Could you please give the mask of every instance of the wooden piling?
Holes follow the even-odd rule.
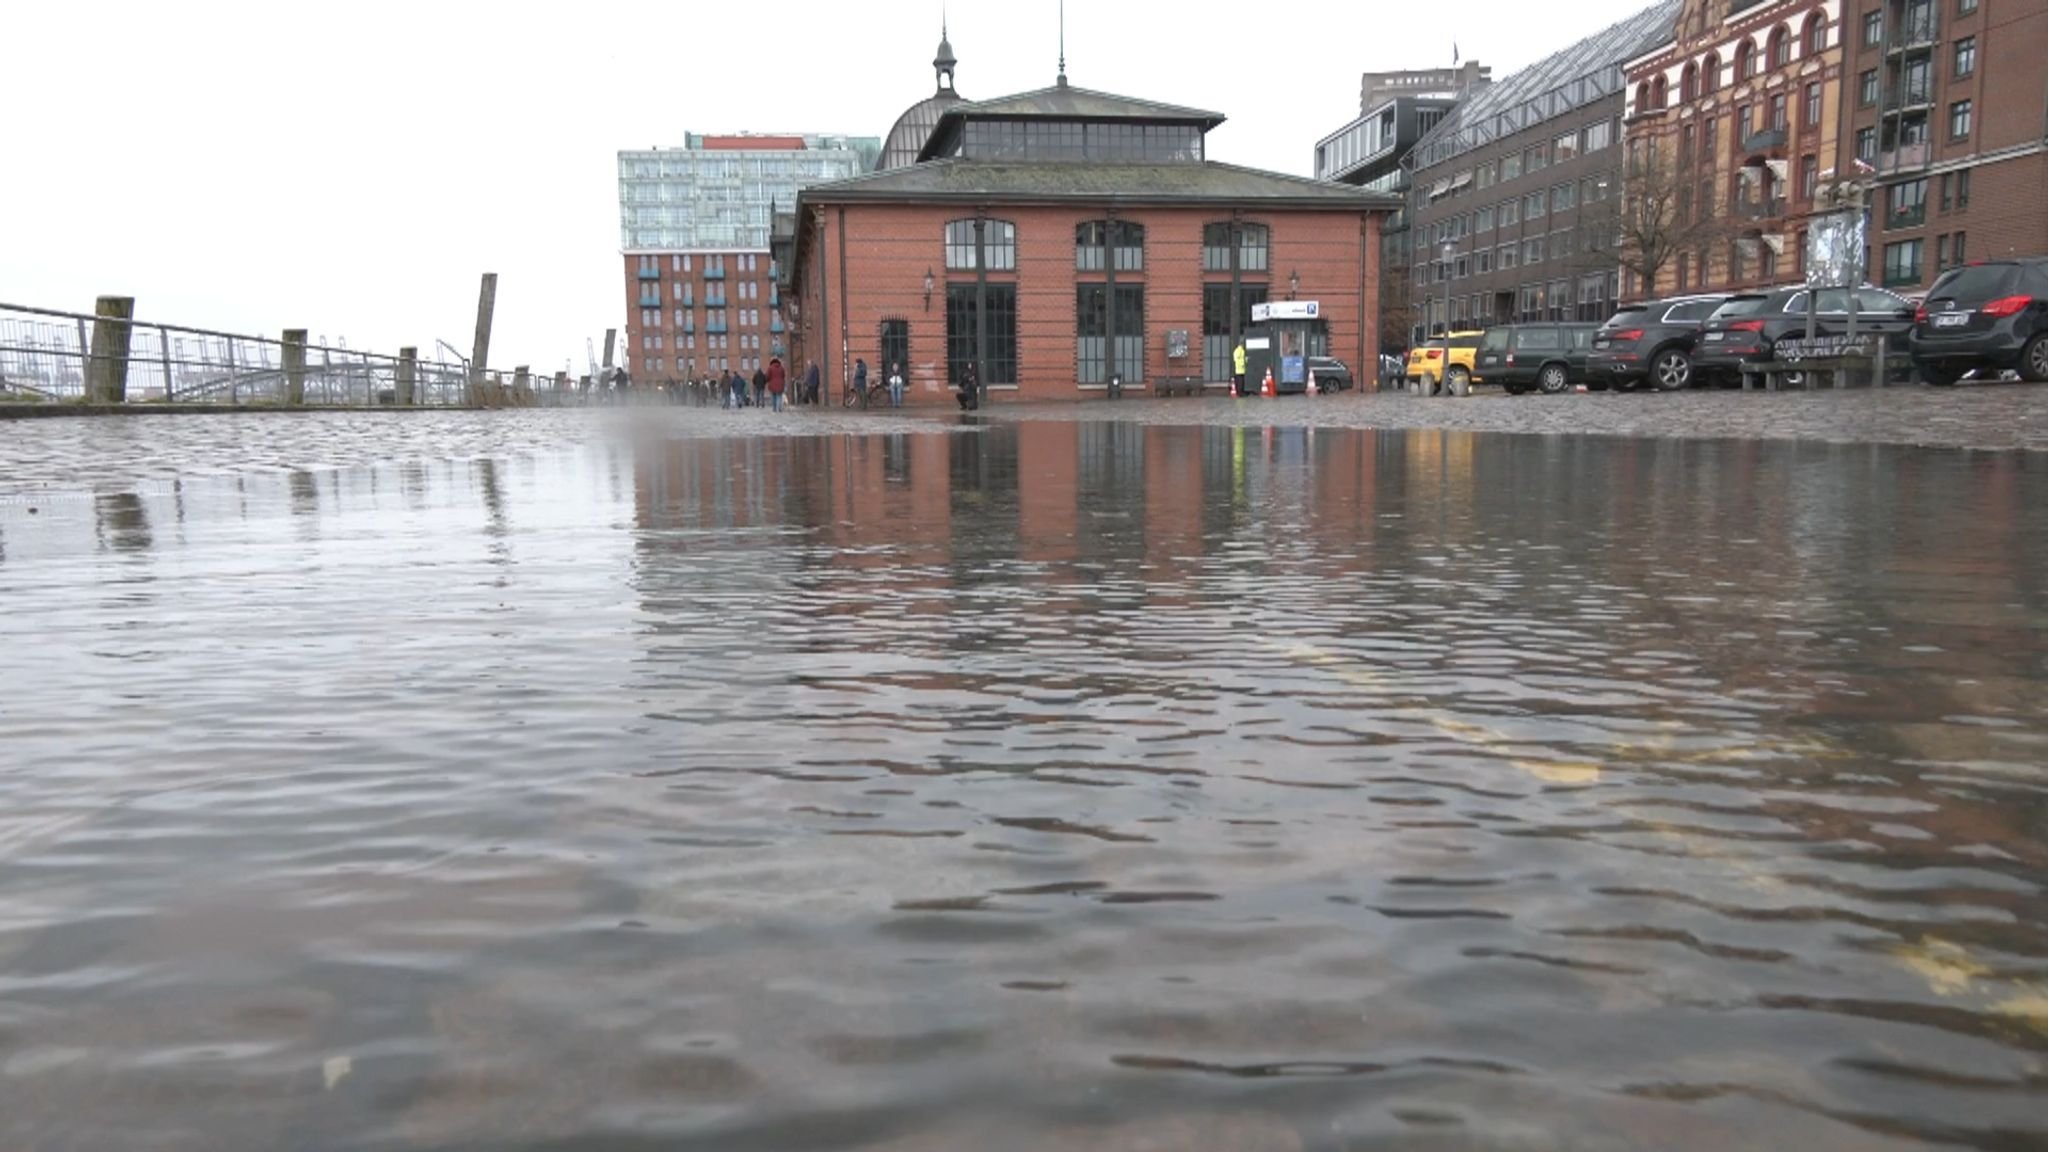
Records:
[[[85,373],[85,399],[91,403],[125,403],[128,364],[131,340],[134,299],[130,297],[102,296],[97,298],[88,360]]]

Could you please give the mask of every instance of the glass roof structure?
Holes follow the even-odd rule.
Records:
[[[1621,92],[1625,86],[1623,64],[1671,38],[1683,0],[1661,0],[1646,9],[1541,61],[1479,90],[1458,106],[1415,148],[1413,164],[1418,171],[1449,161],[1466,152],[1565,115],[1593,101]]]

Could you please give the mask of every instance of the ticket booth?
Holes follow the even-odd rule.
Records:
[[[1280,394],[1305,392],[1307,386],[1309,357],[1325,355],[1328,340],[1318,301],[1276,301],[1252,305],[1252,326],[1245,337],[1247,389],[1256,395],[1269,368]]]

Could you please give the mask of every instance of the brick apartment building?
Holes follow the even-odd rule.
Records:
[[[1456,106],[1410,155],[1411,326],[1417,335],[1517,321],[1606,319],[1618,297],[1618,266],[1611,244],[1601,243],[1620,193],[1624,78],[1621,63],[1668,38],[1680,0],[1665,0],[1473,94]]]
[[[879,139],[809,135],[687,135],[684,148],[619,152],[619,179],[624,290],[628,319],[622,366],[643,381],[697,378],[726,368],[745,373],[786,351],[787,324],[770,254],[770,229],[777,208],[787,211],[804,185],[852,175],[869,169],[880,155]]]
[[[1632,202],[1669,205],[1668,216],[1644,221],[1631,214],[1623,280],[1623,296],[1767,286],[1803,277],[1806,225],[1825,172],[1834,167],[1842,91],[1841,0],[1686,0],[1668,39],[1627,63],[1628,192]]]
[[[1844,0],[1848,13],[1844,29],[1845,114],[1833,166],[1846,176],[1859,160],[1870,166],[1870,280],[1907,294],[1926,289],[1944,269],[1976,259],[2048,254],[2048,102],[2044,102],[2043,66],[2048,60],[2048,0]]]
[[[793,359],[818,362],[826,379],[843,388],[858,357],[877,375],[892,361],[906,364],[913,400],[951,403],[945,391],[973,366],[993,399],[1071,399],[1101,390],[1113,375],[1136,389],[1171,376],[1221,384],[1229,379],[1230,351],[1256,303],[1285,298],[1320,302],[1322,348],[1350,362],[1361,383],[1371,380],[1378,350],[1374,324],[1381,222],[1398,202],[1361,189],[1222,164],[1206,157],[1206,137],[1222,115],[1074,88],[1062,73],[1054,87],[985,102],[941,101],[913,163],[892,165],[865,176],[808,187],[799,195],[788,275],[794,302]]]

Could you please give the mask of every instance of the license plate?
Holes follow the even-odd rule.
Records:
[[[1704,335],[1704,339],[1708,342],[1718,342],[1723,340],[1725,334],[1720,332],[1711,332]]]
[[[1610,341],[1606,339],[1596,339],[1593,344],[1593,348],[1597,350],[1607,350],[1610,346]]]
[[[1966,311],[1962,313],[1946,313],[1938,314],[1932,317],[1932,326],[1939,328],[1946,328],[1961,327],[1968,323],[1970,316]]]

